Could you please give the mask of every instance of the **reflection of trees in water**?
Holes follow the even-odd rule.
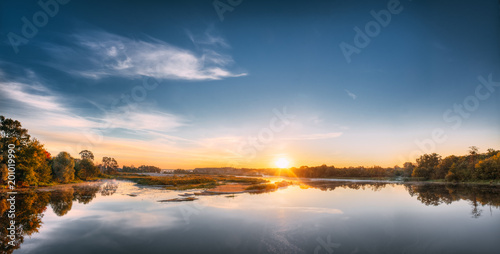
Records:
[[[493,186],[467,185],[455,185],[449,184],[445,185],[437,184],[431,184],[413,185],[407,184],[405,187],[412,197],[417,195],[417,199],[426,205],[432,205],[437,206],[444,203],[449,204],[456,201],[463,200],[468,201],[472,207],[471,214],[473,218],[481,217],[482,211],[481,207],[487,205],[498,208],[500,207],[500,188]]]
[[[405,188],[407,189],[411,196],[417,195],[417,198],[427,205],[438,205],[442,203],[450,203],[453,201],[466,200],[483,205],[491,205],[497,207],[500,205],[500,188],[493,186],[467,185],[437,184],[423,184],[417,185],[405,184]]]
[[[454,201],[457,201],[456,197],[453,197],[450,192],[446,189],[444,185],[436,184],[432,184],[414,185],[404,184],[405,188],[409,193],[411,197],[416,196],[419,201],[428,206],[432,205],[433,206],[437,206],[441,204],[450,204]]]
[[[323,191],[332,191],[339,187],[345,189],[353,189],[357,190],[361,189],[364,190],[366,189],[374,191],[379,191],[384,188],[388,185],[390,186],[394,186],[396,184],[377,182],[366,183],[364,182],[344,182],[338,181],[340,182],[324,181],[313,181],[309,182],[303,183],[309,187],[311,187],[319,189]]]
[[[58,190],[51,193],[50,202],[49,202],[51,206],[54,213],[59,216],[62,216],[66,214],[71,210],[73,198],[74,190],[73,188],[68,188],[66,189]]]
[[[473,218],[477,218],[481,216],[482,212],[482,207],[488,205],[491,207],[500,208],[500,188],[496,186],[468,185],[438,184],[404,184],[405,188],[413,198],[415,195],[420,202],[428,206],[437,206],[443,204],[450,204],[457,201],[462,200],[468,201],[472,207],[471,214]],[[340,182],[322,181],[310,181],[312,182],[303,183],[309,187],[316,188],[325,191],[332,191],[339,187],[346,189],[353,189],[357,190],[362,189],[368,189],[374,191],[378,191],[388,186],[394,186],[397,184],[381,183]]]
[[[29,192],[27,193],[21,193],[16,195],[16,215],[15,219],[16,225],[14,246],[9,244],[10,238],[8,237],[9,233],[7,229],[10,225],[10,218],[8,218],[8,213],[10,205],[7,200],[8,198],[7,194],[3,194],[0,203],[0,212],[1,216],[0,221],[0,234],[1,240],[0,253],[11,253],[16,249],[18,249],[23,242],[25,235],[31,235],[38,232],[38,230],[42,224],[43,213],[46,209],[49,199],[50,194],[46,192]]]
[[[101,190],[101,195],[104,196],[108,196],[113,195],[116,191],[118,187],[118,184],[113,182],[106,182],[106,183],[102,185]]]
[[[100,185],[94,184],[90,185],[88,185],[76,188],[74,188],[74,198],[73,200],[83,204],[87,204],[91,202],[96,196],[97,192],[99,192],[100,188]]]
[[[42,224],[43,213],[46,211],[48,205],[50,204],[54,213],[59,216],[63,216],[71,210],[73,201],[78,201],[79,203],[88,204],[95,198],[97,193],[101,190],[101,184],[91,184],[93,185],[76,186],[72,188],[64,188],[49,192],[28,192],[20,193],[15,195],[16,203],[15,202],[16,210],[15,216],[16,228],[14,246],[9,244],[10,240],[7,229],[10,225],[10,218],[8,218],[8,213],[10,205],[7,199],[10,197],[5,193],[0,194],[0,247],[0,253],[12,253],[15,249],[19,249],[24,240],[25,235],[29,236],[38,231]],[[117,186],[115,183],[114,191],[106,190],[106,195],[112,195],[116,190]]]

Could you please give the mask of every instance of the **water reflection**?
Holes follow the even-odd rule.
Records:
[[[337,181],[334,182],[330,181],[308,181],[302,183],[306,188],[309,187],[316,188],[325,191],[333,191],[337,188],[352,189],[357,190],[361,189],[364,190],[366,189],[374,191],[379,191],[387,186],[392,186],[396,185],[392,183],[376,182],[361,182],[345,181],[347,182]]]
[[[423,184],[421,185],[405,185],[406,190],[409,192],[410,196],[416,196],[419,201],[426,205],[430,205],[437,206],[441,204],[450,204],[457,201],[464,200],[469,202],[472,208],[471,212],[472,218],[477,218],[481,216],[482,212],[481,206],[487,206],[498,208],[500,207],[500,188],[497,187],[472,185],[468,186],[462,185],[441,185]]]
[[[104,196],[108,196],[112,195],[117,191],[118,187],[119,186],[115,183],[111,182],[105,182],[101,187],[101,195]]]
[[[0,249],[0,253],[12,253],[15,249],[19,249],[21,245],[24,241],[24,237],[37,233],[42,224],[42,219],[49,204],[56,216],[64,216],[72,209],[73,200],[83,204],[88,204],[96,197],[96,193],[100,191],[102,183],[94,183],[96,184],[83,185],[64,188],[57,188],[51,191],[32,191],[19,193],[15,195],[15,203],[16,215],[15,220],[16,224],[15,239],[12,244],[12,240],[8,237],[9,233],[7,229],[9,227],[11,219],[7,216],[10,204],[7,200],[9,198],[6,193],[1,193],[0,208],[0,214],[2,215],[0,219],[0,238],[2,239]],[[107,195],[112,195],[119,186],[115,183],[108,183],[104,184],[106,188],[101,191]]]
[[[2,240],[0,247],[3,253],[12,253],[13,250],[18,249],[23,242],[25,235],[31,235],[38,232],[38,230],[42,224],[43,213],[46,209],[49,202],[50,193],[40,193],[30,192],[16,195],[16,215],[15,222],[16,220],[15,239],[9,239],[7,229],[10,225],[10,220],[8,217],[9,204],[5,195],[0,202],[0,211],[2,215],[0,219],[0,228],[1,226],[0,236]],[[8,243],[13,240],[13,245]]]
[[[131,184],[119,182],[106,182],[66,188],[58,188],[49,191],[29,192],[16,194],[16,236],[13,247],[9,242],[7,228],[9,224],[8,212],[9,206],[6,193],[1,194],[0,207],[0,236],[1,240],[0,253],[10,253],[19,248],[24,241],[24,237],[38,233],[42,225],[42,220],[49,204],[55,216],[64,217],[73,207],[73,202],[86,205],[96,198],[115,195],[119,187],[124,197],[130,189],[123,192]],[[378,192],[389,187],[407,191],[412,200],[417,200],[426,206],[434,206],[447,205],[460,201],[466,201],[471,207],[470,213],[472,218],[478,218],[485,215],[483,210],[485,206],[500,208],[500,188],[495,186],[474,186],[439,184],[408,184],[373,182],[343,182],[321,181],[305,181],[300,184],[300,189],[317,189],[328,193],[343,192],[339,189],[353,190],[359,194],[359,190]],[[320,218],[332,215],[339,216],[343,213],[340,209],[316,206],[302,207],[294,207],[293,200],[290,200],[290,206],[283,206],[277,211],[286,214],[292,214],[292,210],[310,214],[314,212]],[[153,201],[142,211],[151,218],[163,213],[162,209],[166,207],[185,206],[174,204],[160,204]],[[199,231],[209,229],[200,226],[212,226],[210,220],[206,221],[195,219],[190,227],[194,228]],[[157,195],[161,190],[152,189],[141,197],[149,197],[153,199],[161,199]],[[222,201],[226,206],[230,202],[235,205],[240,201],[236,198]],[[252,202],[258,202],[270,196],[260,196],[252,198]],[[303,229],[298,229],[295,237],[302,238]],[[120,205],[133,206],[133,203],[124,203]],[[276,197],[283,199],[283,195],[276,193]],[[346,202],[360,202],[354,198]],[[286,220],[283,216],[283,225],[288,225]],[[240,212],[248,212],[247,206]],[[200,197],[209,200],[215,197]],[[177,192],[166,192],[177,196]],[[141,202],[139,198],[134,200],[133,202]],[[129,212],[133,215],[138,210]],[[308,231],[308,237],[313,233]],[[197,209],[197,214],[201,214]],[[348,220],[348,216],[343,218]]]
[[[481,217],[482,211],[481,207],[488,206],[496,208],[500,208],[500,188],[496,186],[478,185],[437,184],[421,183],[423,184],[404,184],[405,189],[407,190],[411,197],[415,197],[422,203],[427,206],[438,206],[442,204],[450,204],[457,201],[464,200],[469,202],[471,206],[471,214],[473,218]],[[337,188],[352,189],[357,190],[361,189],[363,190],[367,189],[373,191],[379,191],[388,186],[394,186],[398,184],[392,183],[345,182],[315,181],[303,183],[307,187],[316,188],[325,191],[333,191]]]

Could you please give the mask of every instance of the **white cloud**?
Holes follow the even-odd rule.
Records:
[[[210,49],[202,48],[198,54],[192,51],[171,45],[163,41],[153,39],[149,41],[137,40],[105,32],[89,32],[73,35],[75,44],[71,47],[62,47],[58,45],[48,45],[44,48],[49,51],[58,64],[53,66],[72,74],[77,74],[84,77],[98,79],[111,76],[126,77],[137,77],[141,75],[162,79],[193,80],[218,80],[223,78],[244,76],[248,74],[241,72],[233,72],[227,68],[234,63],[231,56]],[[208,36],[206,41],[198,42],[202,44],[228,46],[222,38]]]
[[[47,90],[43,87],[38,84],[32,85],[25,84],[20,82],[6,82],[0,81],[0,91],[9,98],[15,100],[24,104],[32,108],[47,110],[62,110],[62,106],[56,102],[54,96],[47,94]]]
[[[36,75],[29,71],[25,71],[30,75],[29,79],[21,78],[13,80],[8,80],[4,75],[0,76],[0,94],[5,97],[5,102],[7,107],[3,113],[9,113],[17,116],[15,118],[32,129],[30,132],[44,131],[58,133],[65,133],[97,131],[111,131],[118,128],[123,129],[136,134],[138,138],[148,136],[152,136],[151,133],[160,134],[165,134],[176,129],[186,124],[186,120],[179,116],[170,113],[164,112],[152,107],[141,106],[137,104],[133,106],[118,108],[113,111],[107,111],[100,116],[90,117],[81,115],[69,102],[74,99],[59,94],[49,89],[41,83]]]
[[[175,115],[162,112],[152,109],[146,109],[140,110],[136,108],[124,111],[110,113],[100,120],[107,124],[111,128],[122,128],[137,131],[152,131],[165,132],[173,130],[184,125],[184,120],[180,117]]]

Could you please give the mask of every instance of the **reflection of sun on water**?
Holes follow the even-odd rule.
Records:
[[[283,169],[288,167],[289,165],[289,161],[287,159],[283,158],[279,158],[275,163],[275,165],[279,168]]]

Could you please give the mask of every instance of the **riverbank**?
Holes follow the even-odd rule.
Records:
[[[86,185],[96,184],[109,179],[107,178],[102,178],[98,179],[86,181],[84,181],[65,183],[56,183],[49,185],[38,186],[20,187],[16,187],[15,192],[39,191],[51,191],[59,189],[70,188],[70,187]],[[0,188],[0,193],[3,193],[12,192],[13,190],[8,189],[7,186],[2,186],[1,190]]]
[[[188,175],[178,176],[174,175],[164,176],[153,176],[141,174],[137,174],[121,173],[123,174],[114,175],[113,178],[121,180],[128,180],[138,183],[136,184],[147,185],[162,186],[169,190],[207,189],[205,190],[212,189],[223,190],[221,186],[226,186],[225,189],[231,188],[240,190],[244,186],[249,186],[257,184],[261,184],[269,182],[269,180],[258,178],[242,177],[218,175]]]
[[[433,179],[425,180],[421,178],[405,178],[383,177],[370,177],[362,178],[347,177],[343,178],[298,178],[307,181],[341,181],[364,182],[375,182],[398,183],[409,183],[414,184],[423,183],[444,184],[467,185],[500,185],[500,180],[482,180],[459,182],[449,182],[443,179]]]
[[[277,178],[292,181],[297,181],[302,183],[323,181],[340,182],[386,183],[409,184],[432,184],[455,185],[477,185],[500,186],[500,181],[485,180],[481,181],[459,182],[448,182],[442,179],[434,180],[425,180],[417,178],[367,177],[369,178],[354,178],[350,177],[340,178],[299,178],[280,176],[269,176],[257,177],[225,175],[210,175],[206,174],[198,175],[185,175],[179,176],[175,175],[169,175],[153,176],[144,174],[128,173],[119,173],[108,177],[104,177],[86,181],[77,181],[69,183],[53,183],[41,186],[18,187],[14,190],[17,192],[34,191],[51,191],[56,189],[96,183],[105,180],[113,179],[122,180],[129,180],[141,185],[154,186],[160,186],[170,190],[179,190],[204,189],[206,193],[219,193],[224,194],[265,191],[272,191],[285,185],[279,182],[273,183],[268,179]],[[5,193],[11,191],[5,186],[1,186],[0,193]]]

